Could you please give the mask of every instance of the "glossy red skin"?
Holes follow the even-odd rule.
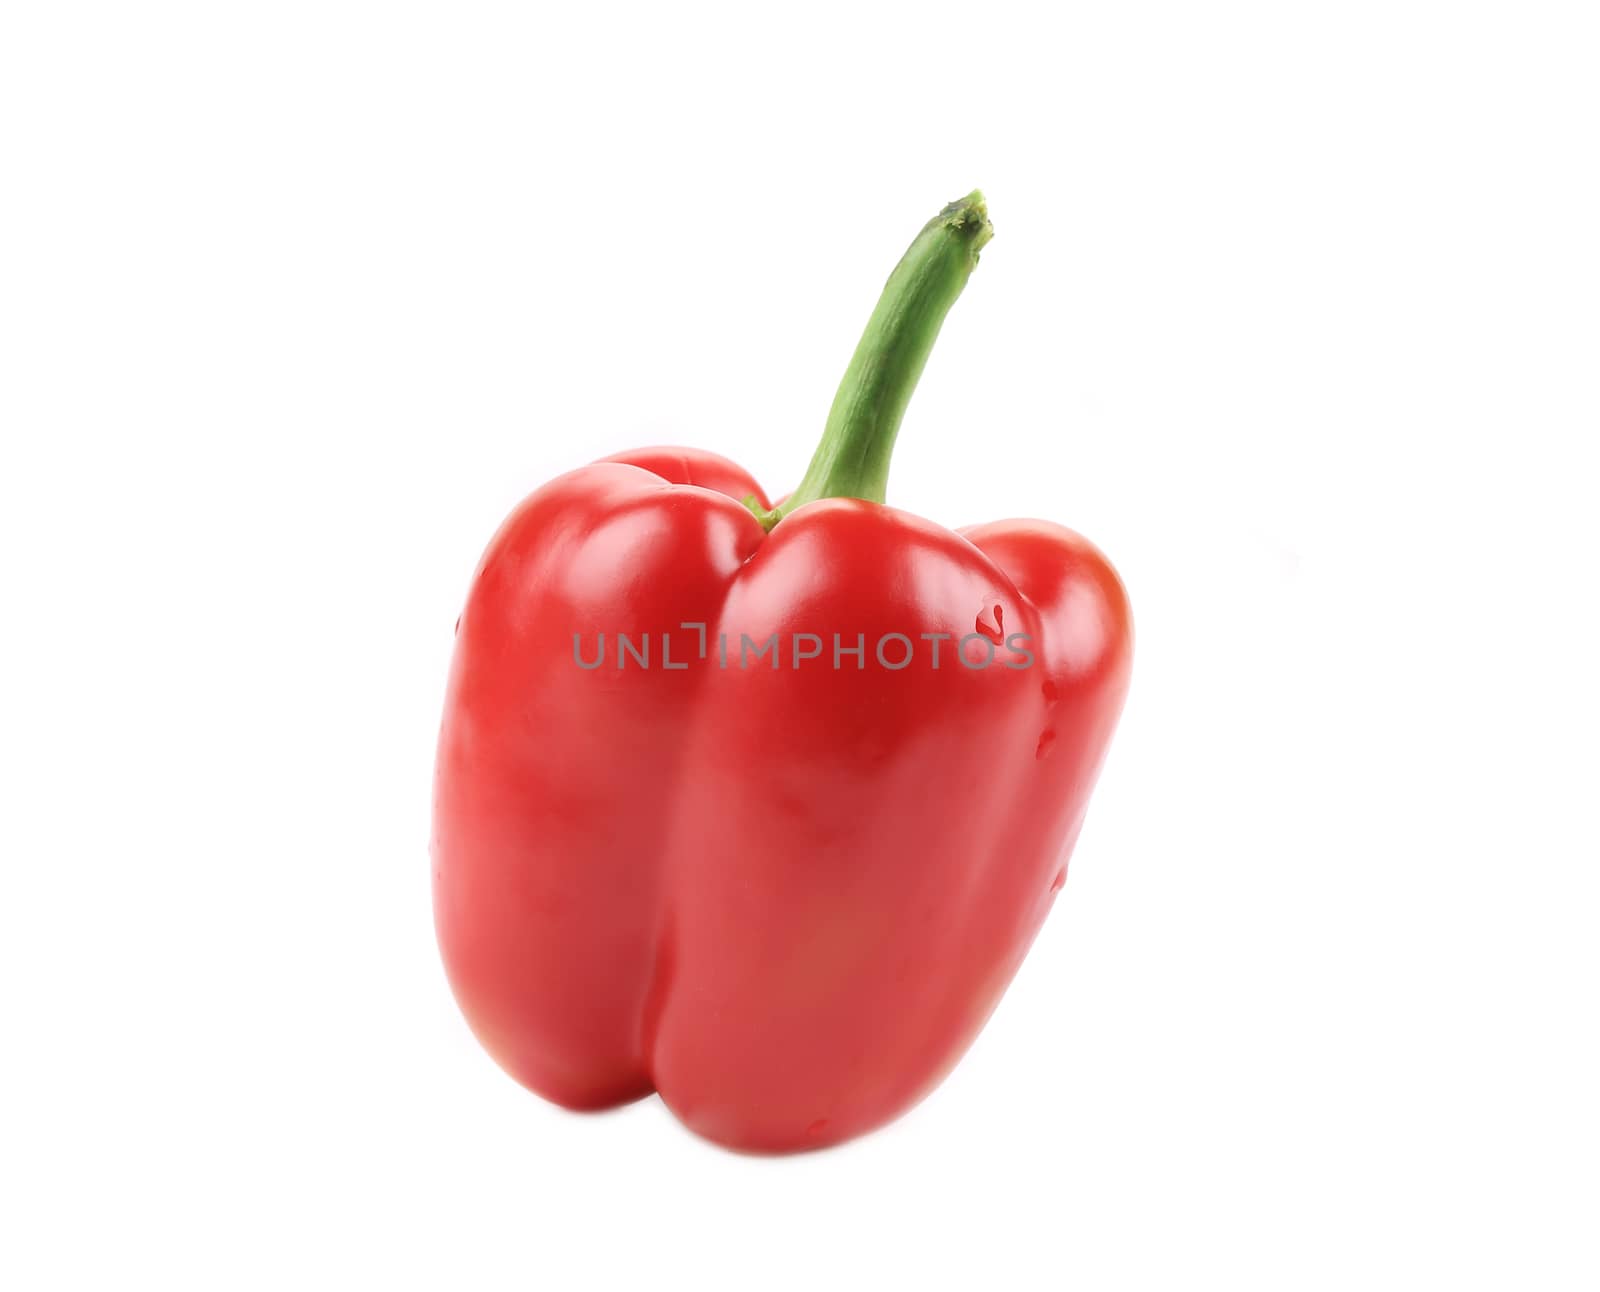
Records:
[[[1011,980],[1057,893],[1128,686],[1132,632],[1124,588],[1105,558],[1082,537],[1045,521],[1006,521],[953,532],[884,505],[834,498],[795,510],[768,535],[739,499],[766,495],[737,465],[697,450],[652,448],[567,473],[528,497],[502,526],[479,565],[458,631],[437,761],[433,855],[437,933],[453,990],[475,1034],[513,1078],[568,1108],[600,1109],[656,1091],[690,1129],[731,1148],[775,1153],[837,1143],[893,1119],[931,1090],[970,1044]],[[574,632],[590,656],[598,633],[671,633],[679,670],[575,666]],[[936,670],[923,631],[965,635],[997,624],[1005,634],[1028,633],[1032,667],[1002,644],[988,669],[962,668],[946,641]],[[822,635],[826,654],[799,667],[737,666],[741,632],[760,642],[773,632]],[[872,643],[891,631],[911,636],[918,653],[901,672],[877,666]],[[832,633],[867,635],[866,668],[830,668]],[[696,633],[681,623],[706,622],[711,659],[695,659]],[[731,638],[730,668],[716,667],[716,634]]]

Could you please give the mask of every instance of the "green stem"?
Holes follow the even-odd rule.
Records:
[[[834,398],[820,444],[800,485],[781,506],[759,516],[768,531],[796,508],[826,497],[851,497],[883,503],[891,454],[902,417],[948,311],[957,299],[993,231],[981,192],[975,191],[945,207],[919,234],[890,276]]]

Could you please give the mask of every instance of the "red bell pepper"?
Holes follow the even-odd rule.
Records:
[[[453,992],[480,1042],[518,1082],[570,1109],[600,1109],[656,1092],[690,1129],[739,1150],[782,1151],[834,1144],[888,1121],[923,1097],[957,1061],[999,1001],[1054,900],[1129,684],[1131,623],[1123,586],[1103,555],[1076,533],[1046,521],[1001,521],[954,532],[883,504],[890,452],[904,410],[941,324],[993,231],[977,192],[930,221],[894,271],[841,384],[819,449],[798,489],[775,509],[749,474],[719,455],[676,447],[627,452],[556,478],[518,505],[479,563],[458,629],[438,752],[433,847],[437,933]]]

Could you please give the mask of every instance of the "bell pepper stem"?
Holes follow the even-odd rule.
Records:
[[[810,502],[829,497],[849,497],[884,502],[890,459],[900,423],[945,317],[962,290],[993,232],[982,194],[977,190],[943,208],[923,229],[891,273],[836,393],[818,448],[801,483],[780,506],[756,515],[769,531],[786,516]]]

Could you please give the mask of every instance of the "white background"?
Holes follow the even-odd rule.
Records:
[[[917,6],[7,5],[0,20],[0,767],[5,856],[0,875],[0,1282],[11,1288],[540,1287],[1594,1288],[1597,1259],[1596,478],[1600,336],[1599,49],[1590,5],[1396,3],[1041,6]],[[949,525],[1029,513],[1066,521],[1110,552],[1129,584],[1140,628],[1133,693],[1060,903],[988,1030],[942,1089],[898,1125],[846,1148],[791,1160],[742,1159],[693,1140],[655,1100],[592,1119],[560,1112],[510,1083],[478,1050],[454,1010],[432,944],[427,855],[430,767],[452,628],[473,562],[505,511],[547,476],[628,445],[679,440],[729,453],[781,491],[797,480],[882,278],[928,215],[980,184],[997,230],[910,406],[890,498]]]

